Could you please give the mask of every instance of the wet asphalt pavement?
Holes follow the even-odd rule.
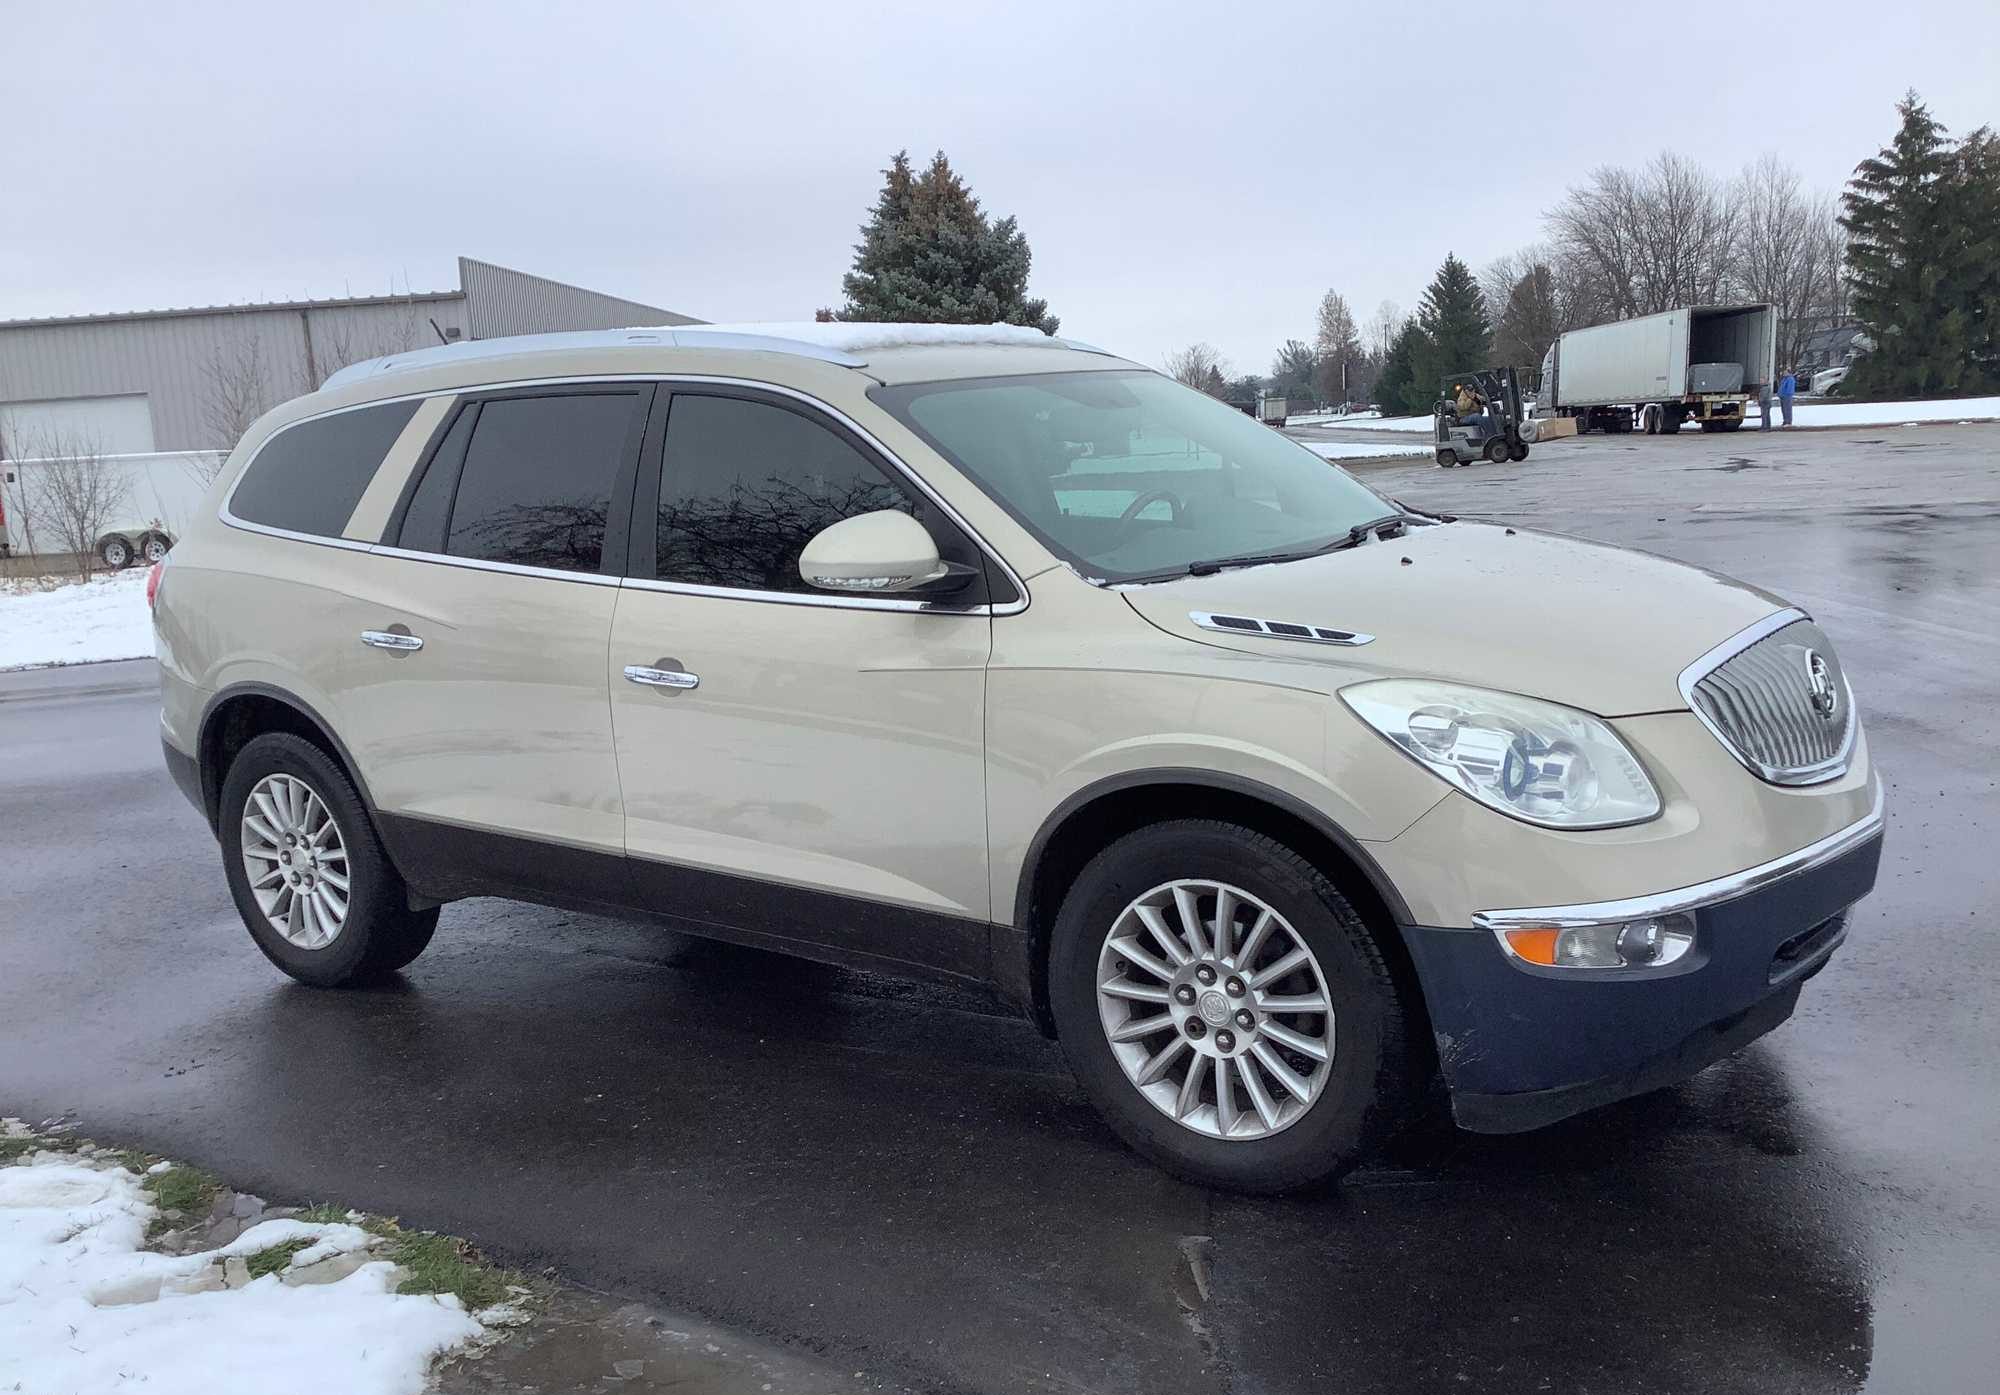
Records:
[[[1891,826],[1879,887],[1788,1026],[1690,1083],[1522,1137],[1483,1139],[1432,1126],[1328,1195],[1251,1201],[1178,1184],[1125,1152],[1093,1117],[1052,1046],[981,998],[891,982],[550,910],[480,900],[448,907],[435,945],[394,987],[330,994],[289,985],[255,953],[229,905],[214,843],[160,768],[149,662],[0,678],[0,1113],[76,1116],[89,1133],[192,1160],[272,1199],[334,1199],[468,1236],[504,1260],[772,1338],[885,1386],[986,1392],[1959,1391],[1990,1389],[2000,1355],[2000,747],[1992,723],[2000,677],[2000,426],[1585,439],[1542,447],[1523,465],[1373,470],[1368,482],[1405,500],[1638,545],[1760,582],[1808,607],[1839,642],[1890,791]],[[1561,642],[1560,611],[1521,616],[1535,643]]]

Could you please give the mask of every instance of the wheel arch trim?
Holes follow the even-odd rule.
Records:
[[[1397,938],[1411,921],[1407,903],[1375,858],[1333,818],[1297,796],[1252,778],[1195,767],[1156,767],[1120,772],[1102,777],[1073,792],[1047,815],[1028,844],[1018,873],[1012,921],[995,926],[992,972],[997,989],[1026,1009],[1044,1032],[1052,1032],[1046,1005],[1046,924],[1037,926],[1034,890],[1038,874],[1058,833],[1078,815],[1103,799],[1149,787],[1196,786],[1256,801],[1313,829],[1346,857],[1380,901],[1391,922],[1380,930]]]
[[[296,712],[316,729],[353,782],[365,808],[372,818],[377,808],[357,761],[328,721],[309,702],[283,687],[260,681],[237,682],[212,694],[204,705],[197,726],[195,754],[202,792],[203,810],[213,831],[219,829],[221,787],[225,772],[211,768],[211,755],[216,721],[233,701],[250,696],[271,700]]]

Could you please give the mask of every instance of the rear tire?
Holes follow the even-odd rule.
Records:
[[[1437,465],[1442,468],[1452,468],[1456,466],[1457,462],[1456,452],[1449,448],[1440,448],[1435,451],[1435,460]]]
[[[120,535],[113,534],[107,536],[99,541],[98,552],[100,558],[109,569],[121,570],[131,565],[134,555],[134,550],[130,540]]]
[[[1188,1181],[1250,1192],[1278,1192],[1335,1179],[1385,1143],[1409,1116],[1418,1092],[1418,1060],[1399,996],[1378,942],[1340,890],[1313,863],[1269,837],[1224,822],[1188,819],[1155,824],[1119,839],[1091,860],[1065,897],[1053,932],[1049,970],[1051,1006],[1065,1053],[1081,1085],[1115,1132],[1135,1150]],[[1207,942],[1201,955],[1183,934],[1173,987],[1157,976],[1169,953],[1140,915],[1142,905],[1183,930],[1187,923],[1176,888],[1186,891]],[[1215,945],[1218,902],[1230,894],[1231,953]],[[1268,1054],[1307,1087],[1307,1099],[1286,1090],[1282,1074],[1263,1065]],[[1112,1043],[1112,1033],[1150,1024],[1157,1012],[1179,1021]],[[1160,1075],[1141,1085],[1155,1052],[1170,1052]],[[1317,1002],[1325,1007],[1318,1013],[1265,1005]],[[1231,1104],[1225,1109],[1217,1079],[1228,1079]],[[1271,918],[1261,941],[1254,930],[1268,912]],[[1184,987],[1192,993],[1184,1006],[1172,997]],[[1129,951],[1142,944],[1151,968]],[[1199,1068],[1191,1094],[1186,1081]]]
[[[290,733],[265,733],[246,743],[229,768],[220,799],[220,839],[231,895],[257,947],[285,974],[315,987],[338,987],[374,981],[409,964],[428,946],[437,925],[439,909],[409,910],[407,886],[386,855],[371,819],[345,772],[320,747]]]

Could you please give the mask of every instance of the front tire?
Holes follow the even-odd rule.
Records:
[[[249,741],[232,761],[221,794],[220,832],[225,869],[233,899],[255,943],[278,968],[300,982],[319,987],[339,987],[376,980],[414,960],[428,944],[437,926],[438,908],[410,911],[405,883],[387,857],[367,811],[344,771],[319,747],[290,733],[266,733]]]
[[[1389,1139],[1407,1116],[1416,1093],[1416,1059],[1401,1001],[1377,941],[1339,889],[1312,863],[1271,838],[1220,821],[1178,820],[1141,829],[1111,844],[1084,869],[1062,904],[1051,944],[1050,999],[1060,1038],[1078,1080],[1112,1128],[1133,1148],[1188,1181],[1250,1192],[1280,1192],[1336,1178]]]

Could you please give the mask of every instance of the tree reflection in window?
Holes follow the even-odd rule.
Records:
[[[841,519],[885,509],[914,513],[910,497],[839,435],[793,411],[745,399],[677,395],[670,411],[657,531],[657,575],[662,580],[730,588],[800,592],[811,590],[798,573],[798,557],[815,534]]]
[[[607,501],[577,502],[552,500],[504,506],[453,533],[453,553],[504,561],[516,565],[586,571],[599,569],[607,523]]]

